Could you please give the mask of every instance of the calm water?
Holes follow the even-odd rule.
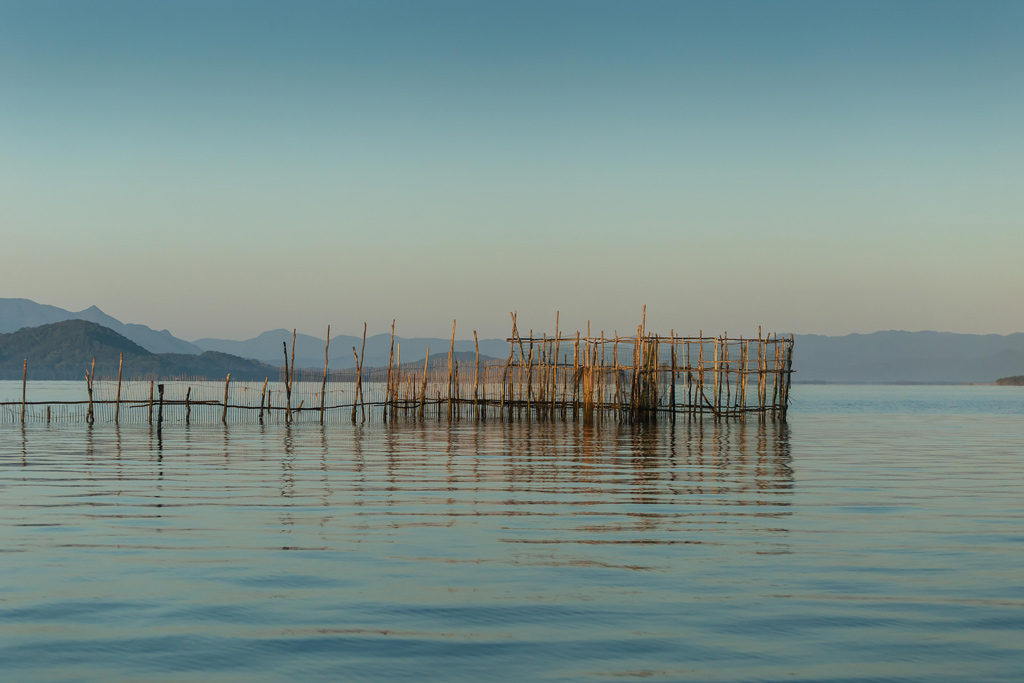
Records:
[[[654,428],[560,424],[445,423],[281,428],[168,426],[160,439],[144,425],[0,426],[0,677],[6,680],[98,679],[219,680],[343,679],[668,680],[1021,680],[1024,652],[1024,390],[990,387],[794,387],[790,425],[663,423]]]

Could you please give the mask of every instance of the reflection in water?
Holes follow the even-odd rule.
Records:
[[[11,680],[187,676],[199,679],[362,679],[405,678],[567,680],[594,678],[819,680],[847,670],[864,679],[1016,679],[1020,669],[1020,529],[1024,514],[1024,431],[1015,416],[964,417],[824,417],[786,425],[711,421],[630,425],[592,423],[390,423],[339,428],[264,426],[19,426],[0,432],[0,625],[0,661]]]

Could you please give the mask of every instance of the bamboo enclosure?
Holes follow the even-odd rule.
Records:
[[[340,371],[328,368],[329,326],[323,369],[295,369],[295,333],[291,345],[284,341],[284,364],[275,380],[250,381],[177,378],[127,380],[121,375],[129,370],[121,358],[116,379],[96,379],[95,359],[86,373],[85,400],[28,401],[27,383],[30,366],[24,363],[20,401],[0,402],[0,421],[153,423],[156,408],[158,423],[245,423],[340,422],[365,423],[368,419],[393,420],[613,420],[629,422],[684,418],[786,420],[792,372],[793,337],[774,335],[751,337],[676,336],[674,329],[667,337],[647,332],[645,318],[630,335],[595,333],[562,333],[557,314],[554,335],[519,334],[517,316],[513,312],[507,359],[481,361],[477,332],[473,330],[474,360],[462,361],[455,354],[456,324],[454,320],[446,357],[431,359],[429,347],[423,360],[402,365],[393,321],[387,367],[364,368],[366,324],[360,349],[352,347],[354,367]]]

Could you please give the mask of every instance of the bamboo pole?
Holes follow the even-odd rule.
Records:
[[[148,415],[148,424],[152,426],[153,412],[154,385],[154,380],[150,380],[149,385]]]
[[[475,356],[474,386],[473,401],[475,419],[479,421],[480,417],[478,404],[479,396],[479,380],[480,364],[478,338],[477,332],[475,329],[473,333],[474,338]]]
[[[164,393],[165,388],[163,383],[159,383],[158,386],[159,401],[157,422],[158,434],[160,434],[162,430],[163,413]]]
[[[396,372],[397,376],[394,380],[395,385],[400,388],[403,386],[402,381],[402,374],[400,356],[400,342],[398,342],[396,350]],[[392,420],[395,417],[397,409],[398,400],[393,395],[391,410]]]
[[[367,327],[367,323],[364,321],[364,328],[362,338],[362,345],[359,355],[357,359],[358,363],[358,368],[356,392],[356,397],[361,407],[361,422],[365,424],[366,418],[365,400],[363,395],[362,382],[363,361],[364,359]],[[353,422],[355,418],[355,404],[353,407]],[[355,352],[354,346],[352,351]]]
[[[424,360],[424,364],[422,380],[421,394],[418,413],[418,418],[422,421],[424,418],[424,413],[426,397],[428,367],[429,359],[429,345],[426,349],[426,355]]]
[[[27,357],[23,361],[23,371],[22,394],[20,417],[22,425],[25,425],[27,389]]]
[[[190,399],[191,389],[190,385],[187,389],[185,400],[186,412],[186,416],[185,421],[186,425],[190,425],[190,414],[191,410]]]
[[[702,329],[699,333],[698,364],[698,382],[697,391],[706,402],[706,398],[704,394],[704,384],[705,376],[703,354],[704,356],[704,337],[703,339]],[[703,416],[703,404],[701,404],[700,414],[701,420]],[[695,394],[694,399],[694,403],[697,404],[697,397]]]
[[[382,414],[382,418],[385,423],[387,422],[388,412],[390,406],[392,390],[392,370],[394,358],[394,352],[395,346],[394,337],[395,319],[393,319],[391,327],[390,338],[389,360],[385,385],[385,389],[384,404]]]
[[[555,419],[559,368],[560,332],[559,328],[560,320],[560,311],[556,310],[555,340],[554,341],[554,360],[552,380],[551,401],[551,419]]]
[[[330,324],[327,325],[327,333],[325,347],[325,358],[323,376],[321,389],[319,419],[320,425],[324,425],[324,414],[326,402],[326,386],[328,374],[329,356],[330,332]]]
[[[93,386],[95,370],[95,357],[92,358],[90,371],[86,372],[88,400],[87,423],[91,425],[95,421],[93,401]]]
[[[265,377],[261,393],[259,413],[258,420],[259,418],[259,424],[264,424],[264,419],[263,415],[264,411],[264,406],[266,402],[267,396],[267,386],[269,377]]]
[[[287,342],[283,341],[284,361],[284,380],[286,396],[286,422],[291,423],[291,395],[290,368],[288,357],[288,351]]]
[[[671,374],[670,395],[669,399],[671,411],[671,419],[674,424],[676,416],[676,383],[677,361],[677,348],[675,338],[674,329],[669,332],[672,338],[671,355]]]
[[[454,360],[454,346],[456,323],[453,319],[450,347],[448,357],[448,383],[447,406],[447,418],[450,423],[452,419],[452,404],[455,386],[454,388],[453,362]]]
[[[123,351],[119,355],[119,362],[116,394],[115,407],[115,425],[119,423],[120,402],[121,395],[122,377],[123,355]]]
[[[580,372],[579,368],[580,356],[580,331],[577,329],[574,347],[573,370],[573,420],[578,420],[579,400]]]
[[[227,372],[224,393],[224,398],[222,416],[222,422],[225,426],[227,425],[226,416],[227,418],[228,399],[228,395],[231,375]]]

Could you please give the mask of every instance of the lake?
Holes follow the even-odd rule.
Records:
[[[9,680],[381,680],[804,680],[865,681],[1020,680],[1024,655],[1024,389],[1008,387],[793,386],[789,424],[669,420],[652,425],[448,421],[282,426],[166,425],[160,435],[145,425],[0,425],[0,669]],[[0,397],[20,397],[20,383],[0,382]],[[35,398],[50,385],[29,383]]]

